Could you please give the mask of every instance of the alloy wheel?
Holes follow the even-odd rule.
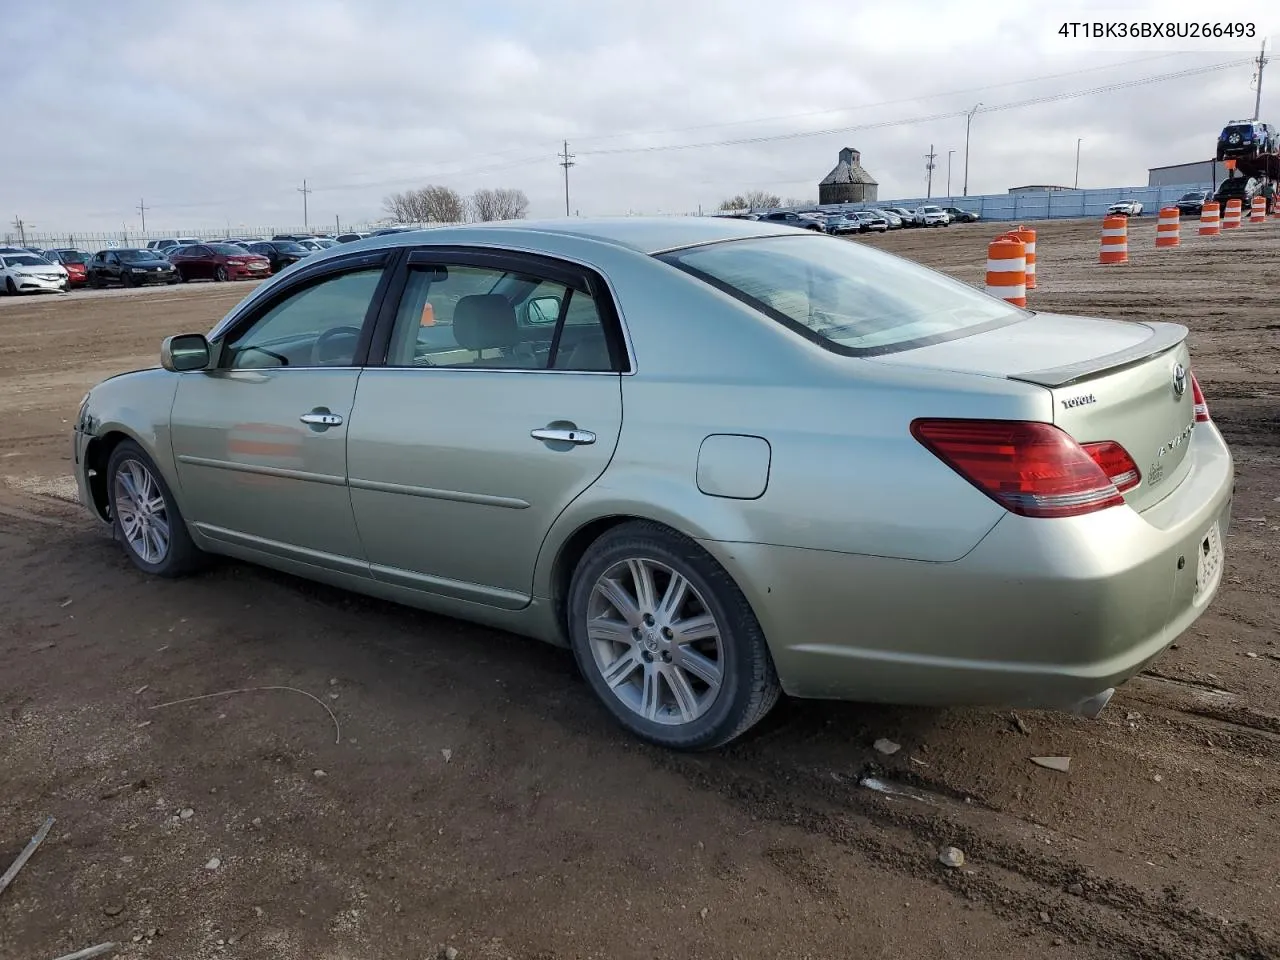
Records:
[[[119,464],[115,474],[114,491],[114,505],[124,537],[131,550],[146,564],[159,564],[166,559],[170,546],[170,532],[169,519],[164,496],[157,481],[147,466],[134,459],[126,459]]]
[[[633,712],[647,720],[666,725],[688,724],[705,714],[716,701],[724,681],[724,650],[720,627],[701,595],[683,575],[665,564],[646,558],[632,558],[615,563],[596,580],[588,602],[586,631],[594,663],[613,694]]]

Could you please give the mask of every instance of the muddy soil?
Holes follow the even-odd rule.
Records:
[[[1153,216],[1131,224],[1129,264],[1097,266],[1099,222],[1038,224],[1038,283],[1030,302],[1038,310],[1179,321],[1190,327],[1195,370],[1237,459],[1238,484],[1224,585],[1213,607],[1146,673],[1122,688],[1100,719],[988,710],[923,710],[787,701],[750,737],[719,753],[685,757],[647,748],[619,732],[592,699],[565,651],[229,562],[196,579],[161,583],[135,572],[105,531],[76,506],[69,476],[68,424],[84,391],[103,376],[153,362],[164,334],[209,328],[249,287],[221,284],[0,301],[0,869],[8,866],[48,816],[57,818],[50,835],[0,899],[0,958],[41,960],[110,940],[128,957],[312,960],[422,960],[455,948],[460,959],[852,957],[1280,958],[1280,434],[1280,222],[1246,227],[1210,241],[1185,228],[1181,248],[1156,252]],[[980,284],[993,224],[975,224],[862,239]],[[940,846],[962,847],[968,862],[957,871],[937,863]],[[1031,764],[1038,755],[1071,756],[1067,774]],[[883,736],[903,745],[889,757],[871,748]]]

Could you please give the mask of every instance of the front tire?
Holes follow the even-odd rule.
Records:
[[[228,274],[225,266],[219,265],[215,272],[214,279],[218,282],[226,282],[228,279]]]
[[[777,702],[781,689],[762,629],[741,590],[718,563],[694,542],[658,524],[633,520],[608,531],[589,548],[575,570],[568,600],[568,625],[576,661],[595,694],[623,727],[645,741],[676,750],[705,750],[729,743],[760,721]]]
[[[11,276],[10,278],[6,278],[5,286],[7,294],[11,296],[16,296],[18,292],[17,288]]]
[[[205,555],[194,545],[173,495],[153,462],[137,443],[125,439],[112,452],[107,465],[107,488],[115,536],[123,545],[130,560],[142,571],[155,576],[174,578],[189,574],[201,566]]]

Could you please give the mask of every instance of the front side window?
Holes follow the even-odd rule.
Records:
[[[226,342],[221,365],[229,370],[280,367],[353,366],[360,334],[383,272],[382,266],[330,276],[291,294],[272,306],[247,328]]]
[[[398,311],[387,356],[387,366],[458,367],[497,369],[611,371],[613,367],[601,314],[592,296],[584,289],[522,272],[462,264],[411,265]]]
[[[718,287],[831,350],[850,355],[884,353],[952,339],[1023,319],[1025,312],[964,283],[910,261],[870,247],[821,236],[800,234],[794,237],[753,238],[706,245],[661,255],[661,259]]]

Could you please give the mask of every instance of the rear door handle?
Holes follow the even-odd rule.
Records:
[[[566,442],[580,445],[591,444],[596,441],[596,435],[592,432],[583,430],[563,428],[539,428],[531,431],[531,437],[538,440],[560,442]]]
[[[312,412],[303,415],[299,418],[301,422],[312,425],[323,426],[334,426],[343,424],[343,418],[339,415],[331,413]]]

